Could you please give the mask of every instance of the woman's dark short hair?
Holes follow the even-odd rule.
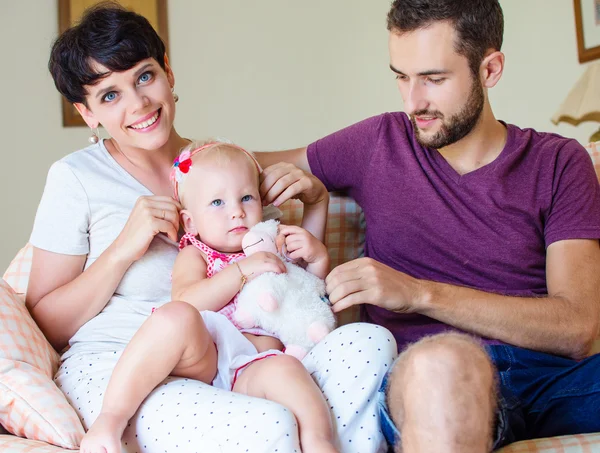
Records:
[[[60,93],[71,103],[84,103],[87,94],[86,85],[93,85],[106,75],[93,70],[95,61],[112,71],[125,71],[144,59],[154,58],[164,70],[165,45],[146,18],[128,10],[113,2],[103,2],[87,10],[78,24],[70,28],[57,38],[53,45],[49,62],[49,70]]]
[[[401,33],[429,27],[433,22],[448,21],[453,25],[458,35],[458,40],[455,44],[456,52],[466,57],[473,74],[478,74],[479,68],[487,49],[501,50],[504,26],[503,13],[498,0],[394,0],[387,19],[388,30]]]

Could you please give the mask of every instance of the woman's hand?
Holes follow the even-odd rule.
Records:
[[[274,254],[269,252],[258,252],[237,262],[238,265],[243,275],[249,280],[250,280],[266,272],[282,273],[286,272],[285,264],[281,261],[281,259]]]
[[[181,205],[169,196],[141,196],[137,201],[122,231],[113,244],[114,252],[119,259],[130,262],[136,261],[144,255],[154,237],[159,233],[163,233],[176,243],[179,226],[179,212]]]
[[[306,205],[313,205],[324,201],[328,196],[326,188],[320,180],[313,175],[304,171],[290,163],[280,162],[264,169],[261,175],[261,182],[260,191],[264,206],[272,203],[277,206],[292,198],[298,199]]]

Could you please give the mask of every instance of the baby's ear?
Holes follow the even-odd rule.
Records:
[[[198,234],[197,229],[193,220],[188,210],[181,210],[180,213],[180,217],[181,223],[183,226],[185,232],[193,235],[197,235]]]

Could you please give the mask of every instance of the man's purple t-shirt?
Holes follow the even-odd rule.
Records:
[[[397,112],[373,117],[337,132],[310,145],[307,154],[311,171],[331,190],[347,192],[364,210],[366,221],[365,255],[414,277],[513,296],[547,295],[546,276],[546,249],[551,243],[565,239],[600,238],[600,189],[591,160],[584,148],[574,140],[507,124],[507,142],[501,154],[491,163],[462,176],[453,169],[437,150],[422,147],[414,138],[413,127],[406,114]],[[363,319],[386,327],[392,331],[401,348],[425,335],[450,330],[448,326],[428,317],[416,314],[397,314],[375,306],[363,305]]]

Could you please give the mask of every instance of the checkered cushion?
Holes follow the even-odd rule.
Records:
[[[363,212],[353,199],[333,192],[330,197],[328,220],[325,240],[331,259],[331,268],[364,255],[364,228],[365,224]],[[303,211],[303,204],[297,200],[290,200],[280,207],[283,213],[280,219],[282,224],[300,225]],[[359,308],[355,306],[344,311],[337,316],[340,324],[355,322],[359,320]]]
[[[600,180],[600,142],[595,142],[587,144],[585,147],[593,161],[596,173]]]
[[[76,448],[83,434],[83,428],[74,410],[52,380],[58,366],[59,358],[29,314],[22,300],[4,280],[0,280],[0,423],[10,432],[22,437],[43,441],[67,448]]]
[[[328,220],[325,240],[331,259],[332,268],[350,260],[364,255],[364,215],[361,209],[353,199],[333,192],[330,197]],[[280,207],[283,213],[280,220],[283,224],[300,225],[303,211],[303,204],[297,200],[290,200]]]
[[[502,449],[498,450],[498,453],[589,453],[600,452],[600,433],[595,434],[575,435],[531,440],[514,443]]]
[[[0,435],[0,451],[3,453],[74,453],[74,450],[68,450],[58,447],[50,445],[46,443],[27,439],[24,439],[9,435]]]
[[[17,254],[10,264],[3,277],[3,278],[14,290],[18,294],[24,298],[27,288],[29,276],[31,270],[32,254],[33,247],[28,242]]]
[[[4,280],[0,280],[0,358],[4,360],[11,360],[29,364],[48,376],[53,376],[57,368],[59,359],[57,353],[50,345],[31,317],[22,300],[16,297],[16,293]]]

